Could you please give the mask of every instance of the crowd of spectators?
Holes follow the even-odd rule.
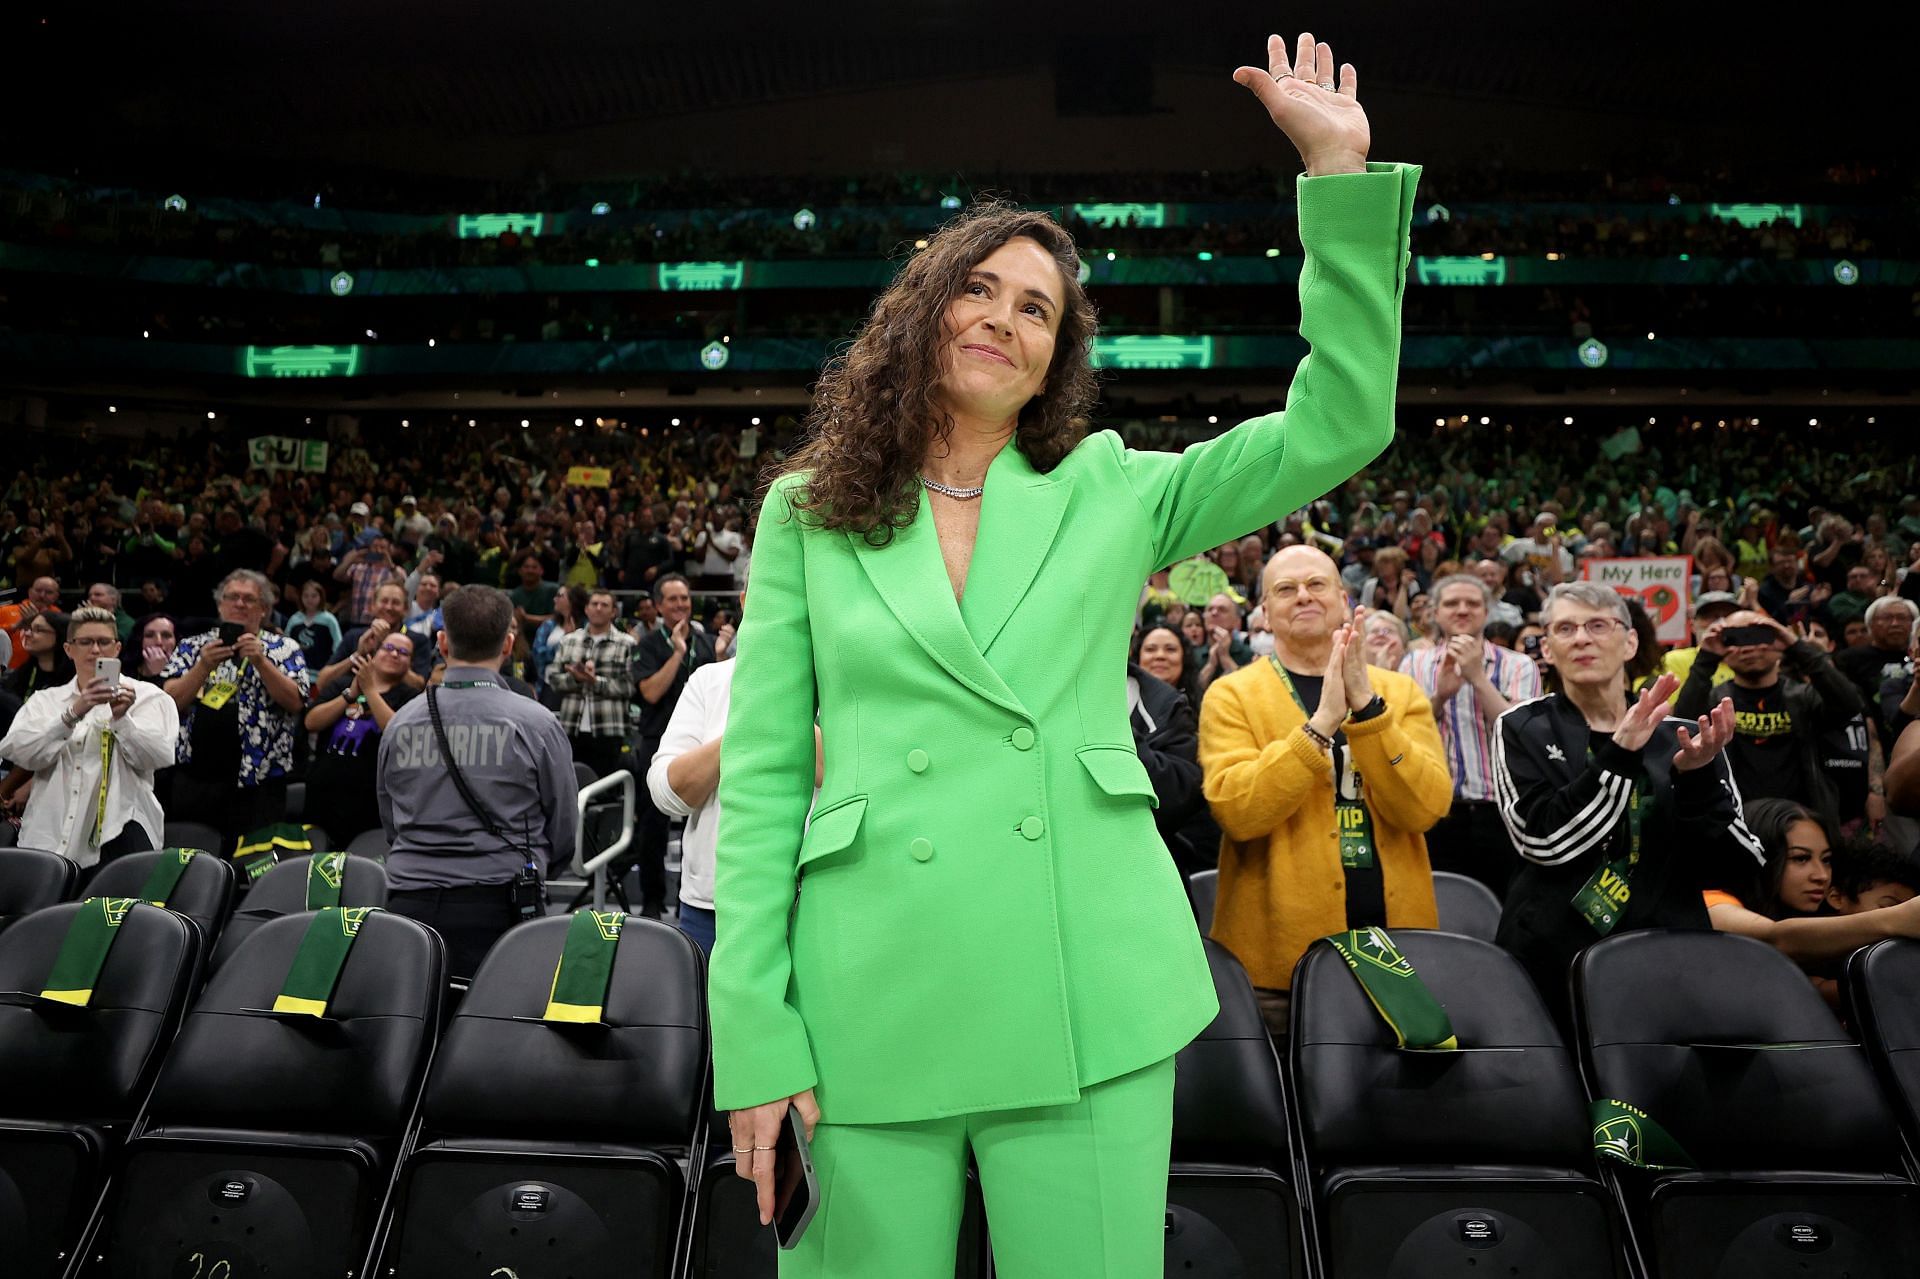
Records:
[[[1379,462],[1286,519],[1153,576],[1143,585],[1130,671],[1137,743],[1160,798],[1158,829],[1183,871],[1211,867],[1236,842],[1292,839],[1301,814],[1268,809],[1264,742],[1299,719],[1337,760],[1329,806],[1376,797],[1365,866],[1348,867],[1347,921],[1424,921],[1422,865],[1473,873],[1520,902],[1560,894],[1568,874],[1517,841],[1510,790],[1559,786],[1544,758],[1502,762],[1508,709],[1557,696],[1505,750],[1554,745],[1554,712],[1622,745],[1595,769],[1674,752],[1667,706],[1721,734],[1690,757],[1745,798],[1795,804],[1837,857],[1884,870],[1920,843],[1920,828],[1889,805],[1883,782],[1895,744],[1920,712],[1913,675],[1920,590],[1920,485],[1911,451],[1871,420],[1688,419],[1598,430],[1559,420],[1443,414],[1404,427]],[[507,588],[516,630],[503,677],[553,709],[579,765],[643,773],[667,740],[675,743],[651,788],[680,798],[645,808],[639,838],[645,911],[663,908],[667,815],[691,816],[709,792],[718,724],[670,726],[691,674],[726,665],[752,555],[750,519],[763,471],[793,448],[798,424],[784,416],[763,427],[716,421],[501,428],[451,422],[334,424],[325,477],[250,469],[241,432],[208,430],[117,449],[70,437],[23,455],[0,504],[0,625],[10,665],[0,719],[45,693],[103,732],[132,701],[86,676],[109,641],[124,646],[124,681],[166,693],[174,744],[171,759],[136,757],[163,809],[214,818],[229,840],[284,814],[289,782],[305,780],[310,813],[350,834],[377,825],[377,744],[391,717],[440,675],[441,604],[470,584]],[[1771,859],[1758,887],[1673,881],[1658,910],[1771,938],[1811,965],[1882,919],[1814,932],[1757,923],[1816,913],[1821,875],[1784,877],[1786,825],[1750,832],[1735,809],[1715,810],[1722,868]],[[1663,646],[1645,607],[1577,583],[1586,560],[1691,555],[1692,634]],[[1222,926],[1245,946],[1296,893],[1241,860]],[[1218,423],[1117,420],[1133,447],[1177,449]],[[25,747],[0,780],[0,807],[22,819],[47,752]],[[1291,940],[1259,967],[1263,1010],[1283,1027]],[[1404,793],[1343,783],[1341,767],[1376,774],[1387,757],[1420,761]],[[1289,662],[1293,702],[1247,682],[1267,660]],[[1851,880],[1850,899],[1900,897],[1905,872]],[[1624,720],[1604,713],[1616,678],[1655,700]],[[1508,940],[1553,971],[1569,938]],[[605,485],[576,483],[579,466],[606,467]],[[1312,914],[1285,935],[1339,925]],[[684,918],[704,928],[699,888]],[[1673,773],[1674,795],[1703,784]]]

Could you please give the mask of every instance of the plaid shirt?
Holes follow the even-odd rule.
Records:
[[[560,724],[569,734],[624,737],[628,730],[628,706],[636,689],[632,669],[636,641],[615,627],[595,638],[584,625],[565,635],[558,645],[545,677],[549,686],[564,695],[559,714]],[[591,660],[595,667],[595,680],[589,685],[577,679],[567,667]]]
[[[404,576],[390,563],[376,564],[363,560],[349,566],[347,572],[351,590],[347,613],[350,622],[356,625],[363,625],[370,621],[374,599],[380,587],[390,582],[404,584]]]

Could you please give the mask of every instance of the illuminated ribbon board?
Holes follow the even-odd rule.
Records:
[[[1071,206],[1074,217],[1091,225],[1106,227],[1129,226],[1164,228],[1167,224],[1167,205],[1163,203],[1077,203]]]
[[[1478,256],[1422,256],[1415,257],[1417,281],[1423,285],[1464,286],[1503,285],[1507,277],[1507,261],[1500,255],[1489,259]]]
[[[1803,206],[1799,204],[1757,203],[1742,203],[1726,204],[1714,203],[1709,206],[1710,215],[1721,220],[1734,222],[1748,229],[1753,229],[1778,221],[1786,221],[1798,229],[1803,223]]]
[[[456,233],[458,238],[496,238],[508,230],[521,234],[542,235],[547,219],[545,213],[498,213],[494,214],[460,214],[456,216]]]
[[[341,346],[295,346],[267,347],[249,346],[244,348],[243,369],[245,376],[253,378],[350,377],[359,375],[361,363],[361,347],[357,345]]]
[[[745,265],[743,261],[707,261],[699,262],[663,263],[658,266],[658,283],[661,291],[719,291],[740,289],[744,283]]]
[[[1092,354],[1093,366],[1129,370],[1204,369],[1213,367],[1215,339],[1210,336],[1138,335],[1095,339]]]

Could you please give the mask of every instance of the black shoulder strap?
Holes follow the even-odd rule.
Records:
[[[478,801],[451,751],[436,698],[437,688],[430,685],[425,694],[429,715],[442,759],[455,786],[472,813],[485,829],[508,848],[527,853],[531,861],[531,853],[517,844]]]

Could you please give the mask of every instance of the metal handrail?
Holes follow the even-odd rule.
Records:
[[[604,909],[607,895],[607,867],[631,846],[636,828],[636,782],[632,772],[622,769],[580,789],[577,800],[578,818],[573,865],[575,872],[592,879],[594,909]],[[615,842],[590,860],[585,860],[586,814],[589,805],[598,797],[615,788],[620,789],[622,802],[621,834]]]

